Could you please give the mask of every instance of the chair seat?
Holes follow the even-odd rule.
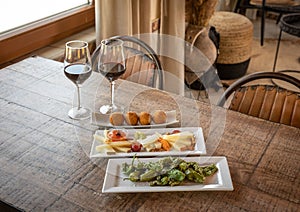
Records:
[[[295,13],[297,14],[290,14],[283,16],[279,23],[280,27],[283,31],[292,35],[300,37],[300,13]]]

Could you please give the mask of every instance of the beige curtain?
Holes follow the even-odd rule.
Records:
[[[147,43],[160,55],[165,77],[164,89],[179,94],[184,94],[184,68],[183,64],[184,58],[184,45],[185,21],[185,0],[95,0],[96,26],[96,36],[97,44],[99,44],[102,39],[117,35],[133,35],[139,37]],[[160,30],[152,33],[152,24],[156,19],[160,19]]]
[[[160,54],[164,56],[161,61],[162,61],[162,67],[166,70],[165,85],[166,90],[172,92],[179,94],[184,95],[184,51],[185,45],[184,41],[185,35],[185,1],[181,0],[162,0],[161,5],[161,19],[160,48]]]
[[[219,11],[233,11],[234,8],[236,4],[237,0],[218,0],[218,2],[216,6],[216,10]]]
[[[96,29],[97,43],[100,43],[101,40],[112,36],[119,35],[131,35],[143,33],[149,33],[151,29],[151,15],[149,12],[151,7],[157,0],[96,0],[95,3],[96,12],[95,10],[96,18]]]

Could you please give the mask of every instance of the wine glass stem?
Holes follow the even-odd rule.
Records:
[[[81,106],[80,103],[81,105],[80,100],[80,89],[79,85],[76,84],[77,90],[77,101],[78,99],[77,109],[79,110]]]
[[[113,81],[110,83],[111,87],[111,107],[115,106],[114,105],[114,88],[115,82]]]

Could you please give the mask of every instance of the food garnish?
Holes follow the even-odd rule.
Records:
[[[110,130],[107,134],[107,138],[114,142],[115,141],[126,141],[127,139],[126,134],[123,130],[119,130],[115,129],[114,130]]]
[[[171,147],[170,143],[166,140],[160,137],[158,140],[161,144],[161,148],[165,150],[166,151],[170,151]]]
[[[214,174],[218,171],[218,169],[215,164],[201,166],[196,162],[188,162],[180,158],[176,157],[166,157],[161,159],[156,162],[150,162],[146,163],[138,160],[137,163],[134,163],[136,157],[134,157],[131,164],[126,163],[126,162],[122,164],[122,172],[128,177],[123,180],[129,180],[133,182],[149,182],[149,186],[175,186],[180,184],[186,181],[193,182],[201,184],[205,182],[206,177],[212,176]]]

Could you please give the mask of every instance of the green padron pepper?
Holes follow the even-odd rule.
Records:
[[[140,171],[133,171],[135,172],[131,172],[129,175],[129,180],[133,182],[136,182],[140,180]]]
[[[182,181],[185,179],[185,174],[179,170],[177,169],[173,169],[169,171],[168,174],[169,179],[173,179],[173,180],[181,182]]]
[[[140,181],[145,182],[147,182],[155,179],[157,175],[158,175],[156,171],[152,170],[150,170],[140,175]]]
[[[185,172],[186,176],[188,180],[193,181],[199,183],[203,183],[205,179],[205,176],[201,175],[197,172],[191,168],[188,168]]]

